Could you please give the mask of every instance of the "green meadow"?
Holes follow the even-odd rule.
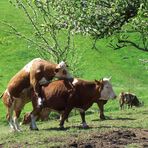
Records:
[[[109,39],[103,39],[97,42],[97,46],[98,50],[92,49],[93,41],[89,36],[83,36],[77,35],[76,39],[76,47],[80,53],[83,53],[83,55],[79,65],[82,72],[82,78],[89,80],[99,79],[104,77],[108,77],[112,76],[112,84],[115,91],[117,95],[122,91],[129,91],[134,93],[138,96],[139,100],[144,102],[144,106],[137,108],[127,109],[123,110],[119,110],[119,105],[118,98],[114,100],[110,100],[105,106],[105,114],[109,120],[101,121],[99,120],[98,109],[95,104],[85,113],[87,114],[86,119],[90,128],[85,130],[80,128],[79,127],[81,121],[78,112],[77,114],[69,117],[69,122],[64,125],[68,129],[64,131],[58,130],[59,122],[58,120],[50,120],[46,122],[36,122],[40,130],[33,132],[29,130],[29,126],[22,126],[23,132],[19,133],[14,133],[10,131],[8,124],[5,118],[6,112],[5,107],[0,99],[0,146],[7,147],[58,147],[67,144],[67,140],[69,137],[74,138],[78,140],[84,139],[92,135],[90,133],[99,133],[110,130],[119,129],[148,129],[148,64],[141,63],[140,59],[148,59],[148,52],[143,52],[138,50],[133,47],[128,47],[118,50],[114,50],[108,47]],[[0,95],[5,90],[10,79],[26,64],[34,58],[39,57],[39,53],[33,45],[31,45],[24,40],[15,36],[15,35],[9,33],[9,27],[2,23],[5,21],[11,24],[16,27],[19,31],[31,36],[32,28],[24,13],[20,10],[11,5],[7,0],[0,0]],[[21,117],[22,118],[25,112],[31,111],[31,104],[27,104],[22,112]],[[133,35],[134,41],[138,40],[138,37]],[[58,141],[54,139],[58,137]]]

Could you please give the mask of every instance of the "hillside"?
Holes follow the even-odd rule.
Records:
[[[148,69],[147,65],[143,65],[138,59],[148,59],[148,53],[139,51],[132,47],[127,47],[119,50],[115,50],[111,49],[107,46],[109,39],[103,39],[97,42],[97,46],[98,50],[92,49],[92,39],[89,37],[83,37],[79,35],[76,38],[76,47],[79,51],[83,53],[82,59],[79,64],[83,74],[82,78],[90,80],[99,79],[103,77],[107,77],[112,76],[112,83],[117,95],[122,91],[129,91],[134,92],[138,96],[140,100],[144,102],[144,106],[139,109],[131,109],[129,111],[125,111],[125,117],[123,117],[124,112],[120,112],[119,109],[118,100],[110,101],[106,104],[105,111],[108,116],[112,115],[112,118],[116,118],[116,120],[111,120],[100,122],[99,125],[103,128],[96,130],[102,131],[104,127],[107,131],[107,126],[112,129],[112,125],[115,129],[120,127],[125,128],[148,128],[147,121],[143,122],[143,115],[146,120],[147,115],[146,115],[148,103]],[[13,75],[17,72],[27,63],[34,58],[39,57],[39,55],[35,47],[31,45],[22,39],[18,38],[14,35],[8,33],[8,26],[4,25],[1,21],[5,21],[9,23],[18,28],[19,31],[26,33],[30,35],[32,31],[30,24],[21,10],[17,9],[5,0],[1,0],[0,3],[0,94],[5,90],[9,81]],[[7,134],[8,129],[7,124],[5,118],[5,108],[0,100],[0,125],[4,130],[2,131],[3,136],[4,143],[10,140],[11,142],[16,141],[12,136],[9,137]],[[56,125],[58,126],[57,121],[51,121],[51,125],[48,127],[47,123],[39,123],[39,128],[46,128],[43,135],[47,138],[49,130],[48,129],[50,126],[51,130],[50,136],[53,134],[55,138],[58,130],[54,131]],[[88,118],[89,122],[92,127],[91,131],[87,130],[84,132],[90,136],[90,132],[93,131],[95,134],[95,128],[98,124],[98,121],[93,124],[91,121],[95,120],[99,117],[96,112],[92,120],[89,114]],[[68,134],[68,135],[72,134],[73,137],[77,137],[79,133],[77,130],[77,127],[73,127]],[[81,122],[78,115],[70,120],[70,121],[78,123]],[[16,135],[19,140],[24,142],[23,138],[27,136],[31,132],[27,132],[19,139],[20,134]],[[27,111],[31,110],[30,104],[26,106],[23,114]],[[95,105],[90,109],[92,113],[97,110],[96,105]],[[120,120],[121,118],[127,118],[127,121],[125,120],[129,125],[124,125],[124,121]],[[66,134],[64,132],[60,132],[60,136],[63,136],[67,138]],[[132,119],[135,120],[135,125],[130,124]],[[75,126],[72,123],[69,125],[66,122],[66,126]],[[132,115],[133,110],[138,114]],[[34,132],[31,136],[36,139]],[[83,132],[83,129],[80,130],[80,136]],[[33,146],[33,142],[30,140],[31,145]],[[134,36],[136,41],[137,37]],[[26,131],[26,125],[24,128]],[[6,138],[9,140],[4,140]],[[41,135],[41,132],[38,134]],[[14,145],[14,147],[18,145]],[[135,118],[140,117],[137,119]],[[115,112],[115,114],[112,113]],[[55,124],[55,126],[52,125]]]
[[[76,36],[76,47],[78,51],[83,53],[82,58],[79,64],[84,77],[82,78],[91,80],[95,79],[99,79],[103,77],[112,76],[112,82],[117,94],[122,91],[130,91],[136,93],[147,105],[147,101],[146,97],[148,97],[147,93],[148,83],[148,72],[146,68],[147,65],[143,65],[138,59],[148,59],[148,55],[146,52],[142,52],[137,50],[132,47],[129,47],[114,51],[113,49],[108,48],[108,38],[97,42],[97,46],[98,50],[92,49],[93,40],[89,37]],[[0,57],[0,94],[4,91],[11,77],[23,67],[29,61],[34,58],[39,57],[39,55],[35,47],[31,45],[22,39],[15,36],[9,33],[10,29],[7,25],[2,24],[2,20],[16,27],[20,31],[29,35],[30,35],[32,29],[29,22],[26,17],[20,9],[16,8],[6,1],[2,0],[0,3],[0,18],[1,22],[0,33],[0,48],[1,52]]]

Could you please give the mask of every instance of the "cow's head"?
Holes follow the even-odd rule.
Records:
[[[31,121],[31,114],[30,113],[26,113],[24,116],[23,121],[22,119],[22,124],[29,124]]]
[[[110,82],[111,78],[103,78],[102,80],[103,84],[103,88],[101,92],[101,94],[99,100],[104,100],[115,99],[116,97],[116,95],[112,87],[112,84]]]
[[[55,70],[55,77],[59,78],[60,79],[66,79],[64,78],[68,79],[71,79],[72,77],[68,71],[67,68],[68,66],[64,63],[66,62],[61,61],[63,62],[60,62],[57,66]]]

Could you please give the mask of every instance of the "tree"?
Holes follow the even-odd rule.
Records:
[[[98,39],[114,35],[116,35],[118,42],[119,43],[115,43],[117,47],[116,47],[112,44],[110,45],[116,49],[123,47],[130,44],[138,49],[145,51],[148,51],[147,42],[147,32],[148,34],[147,23],[148,14],[147,12],[148,4],[146,0],[132,0],[134,1],[126,0],[107,0],[109,1],[103,0],[70,0],[72,1],[66,0],[46,0],[48,3],[56,15],[56,18],[58,21],[59,26],[66,29],[66,28],[70,28],[74,32],[91,35],[94,38],[95,44]],[[142,41],[142,46],[137,44],[130,39],[128,41],[124,39],[128,37],[131,32],[133,33],[137,33],[138,31],[138,34],[137,34]]]
[[[147,11],[148,5],[147,3],[143,1],[144,2],[140,4],[140,7],[138,7],[138,11],[135,17],[129,20],[128,23],[124,24],[120,31],[115,34],[116,36],[116,41],[115,38],[111,40],[110,46],[115,49],[119,49],[126,46],[133,46],[139,50],[147,52],[148,50],[148,17],[148,13]],[[137,39],[135,40],[132,35],[137,36]]]
[[[38,46],[39,51],[42,56],[47,57],[50,55],[54,60],[54,61],[58,62],[62,59],[70,61],[70,56],[76,68],[76,62],[74,58],[77,52],[74,45],[74,36],[76,33],[80,33],[83,35],[91,35],[94,39],[94,48],[97,40],[107,37],[112,37],[117,39],[111,39],[110,47],[117,49],[124,47],[128,45],[131,45],[143,51],[148,51],[148,40],[147,33],[148,35],[147,24],[148,13],[147,11],[148,5],[146,0],[132,0],[134,1],[126,0],[70,0],[15,0],[11,0],[11,3],[17,6],[24,11],[27,17],[30,21],[34,29],[33,39],[28,38],[24,35],[18,33],[14,27],[11,27],[14,31],[18,35]],[[129,34],[136,34],[140,38],[141,44],[133,41]],[[62,36],[63,42],[61,39]]]
[[[68,64],[70,68],[72,73],[76,76],[78,76],[82,75],[82,71],[80,70],[80,66],[78,66],[81,59],[83,53],[79,53],[77,48],[76,50],[75,46],[74,35],[72,32],[70,26],[65,29],[60,26],[59,21],[56,17],[57,17],[57,14],[55,14],[53,9],[49,6],[49,1],[36,0],[32,1],[28,0],[13,0],[9,2],[14,5],[14,6],[23,10],[30,22],[32,27],[33,27],[33,32],[32,36],[27,36],[26,34],[22,34],[22,32],[18,32],[18,30],[13,26],[12,25],[5,22],[11,29],[11,33],[23,38],[28,41],[32,44],[36,46],[39,53],[41,57],[45,59],[49,59],[58,63],[59,62],[63,60]]]

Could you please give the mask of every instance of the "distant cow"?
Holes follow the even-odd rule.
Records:
[[[75,78],[73,82],[72,83],[74,87],[71,86],[69,82],[70,81],[64,80],[55,81],[49,84],[45,87],[42,87],[43,97],[44,95],[45,100],[43,104],[44,107],[47,107],[60,113],[61,115],[62,113],[62,118],[60,122],[60,127],[63,128],[65,119],[67,119],[69,114],[73,108],[77,108],[80,112],[80,113],[82,120],[83,127],[86,127],[87,125],[85,119],[85,111],[90,107],[91,107],[94,102],[99,103],[97,102],[101,99],[103,100],[107,100],[110,98],[115,98],[116,96],[109,81],[109,79],[104,79],[97,81],[98,80],[92,81],[87,81]],[[31,129],[33,130],[37,130],[37,127],[34,119],[31,122]]]
[[[128,92],[121,92],[119,95],[119,100],[120,108],[123,109],[124,104],[127,104],[128,106],[128,108],[132,108],[132,106],[136,106],[137,107],[141,106],[141,104],[136,95]]]
[[[10,126],[13,130],[20,131],[19,125],[18,122],[18,118],[20,114],[22,106],[28,102],[28,96],[30,97],[32,96],[31,92],[33,92],[34,96],[31,98],[34,103],[33,98],[37,98],[38,99],[37,104],[34,104],[34,106],[37,105],[39,109],[42,104],[43,99],[41,96],[41,85],[48,83],[53,77],[64,78],[71,78],[71,77],[67,70],[66,64],[63,62],[57,64],[38,58],[36,58],[23,67],[17,74],[13,77],[12,78],[8,84],[7,88],[2,97],[4,103],[7,108],[8,112],[7,115],[7,119],[10,125]],[[12,119],[13,113],[13,111],[15,111],[14,119],[13,117]],[[34,118],[33,114],[31,117]]]

